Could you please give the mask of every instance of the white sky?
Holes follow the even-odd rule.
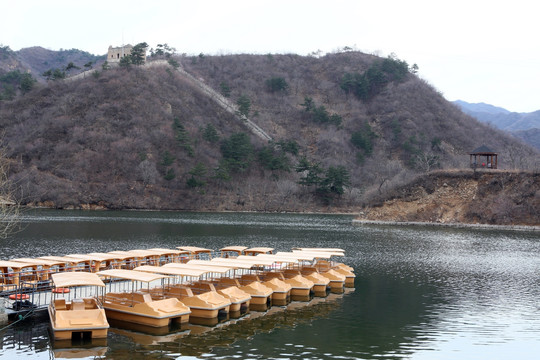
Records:
[[[77,48],[98,55],[105,54],[109,45],[134,44],[145,41],[153,48],[159,43],[167,43],[181,53],[193,54],[268,53],[294,53],[304,55],[321,49],[324,54],[348,46],[364,52],[386,56],[393,53],[410,64],[418,63],[420,76],[431,84],[449,100],[461,99],[470,102],[484,102],[518,112],[540,111],[540,49],[539,4],[532,0],[455,0],[451,1],[431,0],[217,0],[107,0],[82,1],[70,0],[5,0],[0,3],[2,14],[0,25],[0,43],[14,50],[38,45],[53,50]]]

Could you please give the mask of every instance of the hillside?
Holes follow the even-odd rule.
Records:
[[[384,195],[378,202],[374,202],[363,210],[359,220],[371,220],[409,222],[450,223],[540,226],[540,174],[536,173],[511,171],[499,171],[475,172],[469,170],[460,172],[438,171],[419,177],[405,186],[396,189]]]
[[[253,211],[334,211],[355,212],[371,197],[404,183],[418,174],[436,168],[467,168],[469,163],[468,151],[485,144],[499,152],[499,166],[503,168],[538,168],[538,153],[507,135],[467,116],[422,80],[408,71],[405,62],[354,52],[327,54],[321,58],[292,55],[246,55],[175,57],[180,72],[172,64],[112,69],[71,81],[53,81],[11,101],[0,101],[0,125],[5,131],[4,141],[11,164],[11,177],[22,203],[63,208],[108,208]],[[220,93],[239,113],[229,111],[210,93],[203,90],[202,83]],[[256,135],[246,123],[249,119],[273,139],[277,146]],[[196,81],[184,75],[183,70],[192,75]]]

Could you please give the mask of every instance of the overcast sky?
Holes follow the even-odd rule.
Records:
[[[154,0],[150,1],[128,0],[88,1],[64,0],[10,0],[1,2],[0,43],[14,50],[38,45],[53,50],[77,48],[98,55],[106,54],[109,45],[146,42],[153,48],[159,43],[167,43],[181,53],[193,54],[268,53],[294,53],[304,55],[320,50],[323,54],[348,46],[364,52],[387,56],[392,53],[411,64],[418,63],[420,75],[451,101],[459,99],[469,102],[484,102],[518,112],[540,111],[540,47],[538,19],[540,12],[536,0],[460,0],[448,1],[426,0],[333,0],[329,1],[307,0]]]

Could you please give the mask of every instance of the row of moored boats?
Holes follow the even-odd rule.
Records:
[[[154,249],[138,250],[14,259],[7,261],[0,261],[1,291],[18,304],[27,297],[26,292],[47,288],[51,293],[48,309],[54,339],[70,339],[81,336],[95,338],[106,338],[109,325],[108,320],[116,320],[154,327],[164,327],[172,324],[199,323],[202,319],[208,323],[216,323],[222,317],[237,317],[250,310],[263,311],[273,305],[285,305],[292,300],[307,301],[313,296],[326,296],[328,291],[341,292],[347,287],[354,287],[354,269],[333,259],[344,256],[343,249],[325,248],[295,248],[291,251],[274,253],[274,249],[265,247],[251,248],[233,246],[222,248],[216,255],[214,250],[188,246],[175,249]]]

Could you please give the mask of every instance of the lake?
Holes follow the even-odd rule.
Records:
[[[24,214],[21,231],[0,242],[1,259],[158,247],[171,248],[187,245],[218,249],[227,245],[270,246],[279,251],[288,251],[293,247],[340,247],[347,252],[343,262],[354,267],[357,276],[354,291],[313,300],[309,303],[293,303],[287,308],[273,307],[266,313],[252,313],[243,318],[221,323],[214,327],[196,326],[166,334],[150,334],[123,327],[112,327],[106,343],[79,353],[79,357],[92,359],[97,355],[109,359],[382,359],[536,359],[540,353],[540,232],[370,225],[352,226],[352,216],[333,215],[149,212],[101,212],[34,210]],[[71,350],[52,345],[47,331],[48,318],[44,317],[18,324],[0,333],[0,357],[46,359],[72,356]]]

